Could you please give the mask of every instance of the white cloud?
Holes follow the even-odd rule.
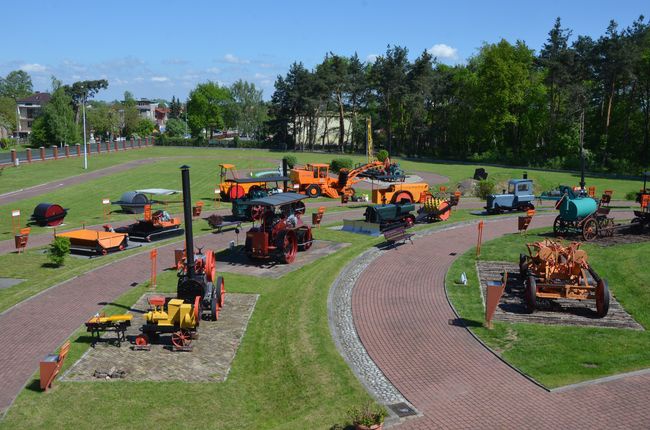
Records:
[[[224,61],[225,61],[232,64],[246,64],[250,63],[250,61],[245,59],[240,58],[232,54],[229,53],[224,56]]]
[[[274,68],[275,67],[274,64],[268,63],[262,63],[261,62],[260,67],[268,69],[270,68]]]
[[[20,66],[20,69],[26,72],[33,72],[37,73],[41,72],[45,72],[47,71],[47,67],[37,63],[33,63],[29,64],[24,64]]]
[[[458,50],[449,46],[445,44],[435,44],[430,48],[426,51],[433,56],[439,59],[444,60],[454,60],[458,59]]]
[[[151,81],[156,82],[165,82],[169,81],[169,78],[164,76],[153,76],[152,78],[151,76]]]
[[[268,76],[259,72],[254,74],[254,78],[259,80],[260,79],[265,80],[263,79],[268,79]]]
[[[216,67],[212,67],[207,69],[206,68],[206,72],[210,73],[217,74],[221,72],[221,69],[220,69]]]
[[[368,56],[367,54],[366,61],[368,63],[374,63],[376,60],[378,56],[377,54],[369,54]]]

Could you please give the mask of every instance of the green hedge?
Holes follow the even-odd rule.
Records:
[[[155,145],[160,146],[172,146],[195,147],[209,147],[232,148],[273,148],[272,143],[263,141],[247,140],[243,140],[238,138],[218,140],[216,139],[206,139],[202,137],[188,139],[181,137],[170,137],[163,134],[157,137],[155,141]]]

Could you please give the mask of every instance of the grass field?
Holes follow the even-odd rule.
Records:
[[[218,181],[218,164],[225,162],[235,163],[242,174],[251,169],[274,168],[285,153],[280,152],[241,150],[155,147],[145,149],[100,155],[90,158],[90,169],[98,169],[147,157],[156,161],[124,172],[120,172],[54,191],[47,194],[0,206],[0,240],[11,238],[11,210],[20,209],[25,223],[37,204],[45,201],[59,204],[70,210],[65,222],[67,228],[104,223],[101,201],[106,198],[116,202],[123,192],[141,188],[160,188],[181,189],[178,167],[183,164],[191,165],[192,193],[193,201],[202,200],[208,202],[214,198],[214,189]],[[18,168],[6,168],[0,183],[0,193],[7,192],[66,177],[83,173],[80,159],[72,159],[22,165]],[[453,188],[458,182],[471,177],[476,166],[472,165],[437,164],[408,161],[402,161],[402,166],[408,171],[426,171],[440,174],[449,178],[448,186]],[[537,171],[530,171],[529,176],[535,181],[538,191],[549,189],[560,184],[575,183],[579,180],[574,174]],[[637,190],[641,186],[637,181],[588,178],[588,183],[597,187],[597,191],[613,189],[615,198],[623,198],[627,192]],[[491,176],[500,183],[512,177],[520,177],[522,172],[516,169],[488,168]],[[313,162],[328,162],[338,154],[297,153],[298,163]],[[133,219],[133,215],[112,213],[111,221]],[[32,235],[52,230],[34,226]],[[180,206],[170,205],[170,211],[178,213]],[[363,156],[352,157],[357,162],[363,161]],[[119,210],[118,206],[112,206],[112,210]]]
[[[548,387],[555,387],[623,372],[635,370],[650,366],[650,332],[607,328],[596,328],[553,326],[534,324],[514,324],[494,322],[494,330],[483,329],[484,312],[479,290],[474,257],[475,250],[471,250],[458,259],[449,271],[447,279],[447,290],[452,303],[463,318],[470,322],[471,330],[509,362]],[[650,273],[642,261],[646,261],[650,252],[650,242],[605,247],[586,245],[582,248],[587,250],[590,262],[597,272],[608,281],[611,292],[634,319],[646,328],[650,328]],[[481,259],[487,261],[518,261],[519,252],[525,252],[525,243],[544,239],[531,233],[525,236],[513,234],[482,244]],[[452,280],[459,278],[461,272],[467,272],[470,287],[455,285]]]
[[[332,425],[345,422],[346,412],[351,405],[362,403],[370,399],[336,350],[330,335],[327,320],[327,293],[340,268],[373,242],[362,236],[321,229],[315,232],[317,238],[352,243],[349,247],[278,279],[256,278],[225,273],[227,292],[258,293],[260,297],[227,380],[222,383],[186,383],[173,382],[137,383],[120,381],[92,383],[58,383],[56,389],[46,395],[28,388],[23,391],[2,422],[0,428],[105,428],[109,422],[112,428],[124,428],[151,422],[162,428],[192,427],[233,429],[248,428],[328,428]],[[72,336],[73,342],[67,366],[79,358],[88,347],[89,337],[81,330]],[[118,305],[129,306],[146,290],[144,285],[130,291],[117,301]],[[160,290],[175,291],[175,277],[172,272],[159,277]],[[122,307],[107,308],[108,313],[123,312]]]

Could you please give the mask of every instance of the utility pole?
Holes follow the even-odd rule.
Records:
[[[583,192],[585,189],[585,168],[584,145],[584,134],[585,112],[583,107],[580,116],[580,126],[579,137],[580,145],[581,167],[581,175],[580,186]]]

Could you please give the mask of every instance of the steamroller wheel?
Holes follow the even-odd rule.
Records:
[[[555,218],[553,226],[553,231],[555,236],[562,235],[566,233],[566,224],[564,220],[562,219],[560,215],[559,215]]]
[[[216,292],[217,290],[218,298],[219,308],[223,308],[223,307],[225,303],[225,294],[226,296],[225,283],[223,277],[219,276],[215,285]]]
[[[536,305],[536,292],[537,290],[536,285],[536,281],[534,276],[528,276],[527,281],[525,287],[525,297],[526,309],[528,313],[533,313],[535,309]]]
[[[192,341],[191,337],[191,333],[187,330],[182,329],[177,331],[172,334],[172,343],[175,347],[180,348],[186,347],[190,346]]]
[[[291,264],[295,259],[297,251],[297,240],[295,232],[291,230],[284,230],[279,233],[276,245],[277,248],[280,253],[280,262],[287,264]]]
[[[596,287],[596,313],[599,318],[605,317],[608,313],[610,301],[610,295],[608,285],[605,280],[601,279],[598,283]]]
[[[312,233],[310,228],[304,229],[304,233],[300,235],[301,241],[302,244],[298,246],[298,251],[306,251],[310,249],[312,245],[312,239],[313,241]]]
[[[401,202],[406,200],[408,204],[413,202],[412,196],[407,192],[402,191],[397,193],[393,196],[392,203],[395,204],[401,203]]]
[[[594,240],[598,235],[598,225],[595,219],[590,219],[585,222],[583,226],[582,233],[583,240],[588,241]]]

